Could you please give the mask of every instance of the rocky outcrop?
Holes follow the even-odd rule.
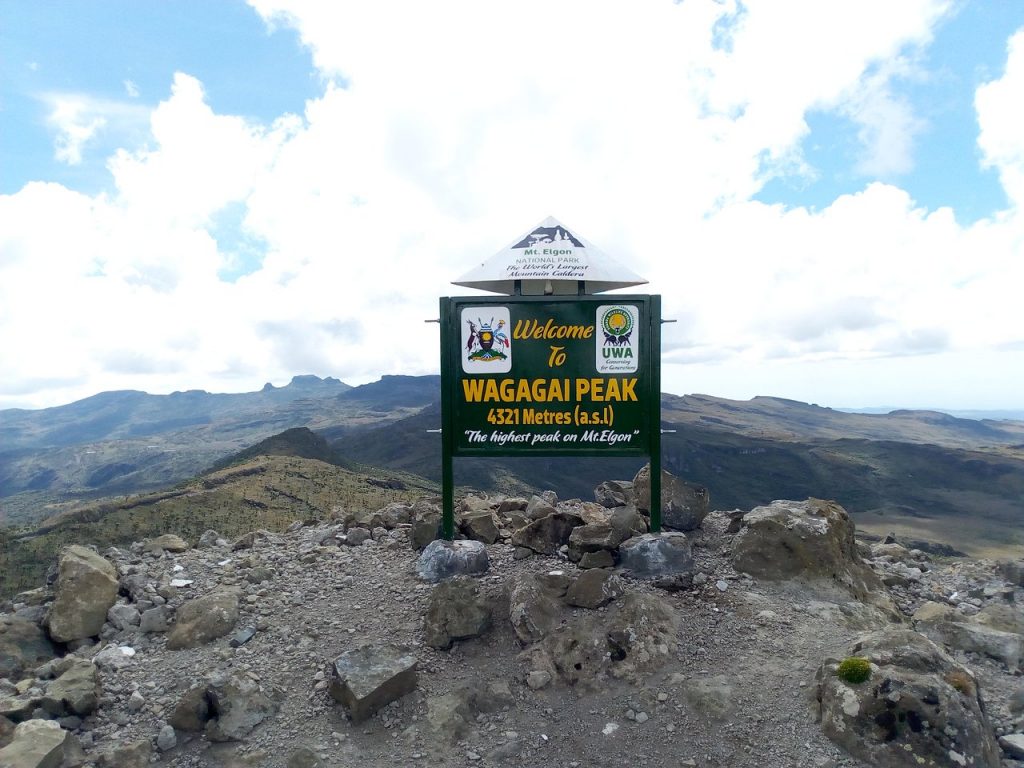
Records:
[[[680,531],[692,531],[698,529],[709,511],[710,499],[708,490],[703,486],[681,480],[665,470],[662,470],[661,487],[661,519],[663,527]],[[633,481],[632,490],[636,508],[641,512],[649,516],[651,495],[650,484],[650,464],[640,469]]]
[[[445,650],[449,649],[454,641],[477,637],[484,633],[491,624],[492,612],[490,602],[482,595],[478,584],[470,577],[456,577],[438,584],[433,590],[424,620],[425,642],[431,647]]]
[[[1024,663],[1024,635],[1012,630],[1023,629],[1018,623],[1019,613],[1008,606],[1002,607],[991,606],[973,617],[965,616],[950,606],[928,601],[914,613],[915,628],[934,641],[953,649],[977,653],[996,659],[1005,664],[1010,672],[1016,672]]]
[[[679,616],[666,601],[653,595],[629,593],[613,603],[605,613],[586,611],[556,628],[532,649],[530,656],[534,670],[547,672],[565,684],[589,687],[599,685],[607,677],[633,680],[668,661],[679,622]]]
[[[413,655],[393,646],[370,647],[364,646],[341,654],[331,665],[330,696],[344,707],[354,722],[366,720],[382,707],[412,692],[416,688],[417,680],[416,672],[417,660]]]
[[[48,619],[49,636],[56,642],[68,642],[98,635],[106,619],[107,612],[116,600],[118,589],[118,577],[112,564],[91,550],[77,545],[72,545],[65,548],[59,556],[55,596]]]
[[[870,679],[859,683],[849,682],[838,675],[839,660],[827,660],[817,671],[816,694],[822,726],[827,736],[852,754],[872,765],[914,768],[921,765],[971,765],[988,768],[999,768],[999,751],[983,708],[974,676],[924,636],[908,629],[890,628],[861,637],[849,650],[852,656],[866,659],[870,664]]]
[[[756,508],[742,516],[742,528],[734,541],[732,559],[736,570],[771,580],[795,579],[839,587],[860,600],[884,596],[884,586],[879,578],[860,558],[854,540],[854,526],[845,510],[834,502],[815,499],[803,501],[774,501],[769,505]]]
[[[178,609],[176,621],[167,636],[167,648],[173,650],[197,647],[227,634],[233,629],[238,618],[239,608],[239,591],[232,589],[224,589],[187,602]]]

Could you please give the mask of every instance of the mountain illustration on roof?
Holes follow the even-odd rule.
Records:
[[[458,285],[511,295],[520,292],[524,295],[576,295],[583,282],[583,293],[590,294],[644,284],[648,281],[612,258],[551,216],[512,243],[452,283]]]
[[[568,230],[560,225],[552,227],[542,225],[536,228],[519,242],[511,247],[515,249],[524,248],[531,248],[541,244],[549,244],[570,242],[574,247],[581,248],[586,247]]]

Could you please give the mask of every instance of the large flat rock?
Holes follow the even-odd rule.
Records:
[[[417,680],[416,672],[417,658],[411,654],[391,646],[372,647],[366,646],[343,653],[332,663],[331,672],[330,695],[346,709],[353,721],[360,722],[367,719],[383,706],[411,692],[416,688]]]

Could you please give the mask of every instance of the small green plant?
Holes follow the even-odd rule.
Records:
[[[848,657],[841,662],[837,669],[837,676],[844,681],[851,684],[859,684],[867,681],[871,675],[871,668],[870,663],[867,659],[859,657]]]

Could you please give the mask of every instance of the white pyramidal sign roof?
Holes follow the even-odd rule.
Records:
[[[490,258],[452,283],[457,285],[511,295],[516,293],[516,283],[520,282],[520,292],[524,295],[573,295],[579,292],[579,284],[583,282],[583,293],[590,294],[644,284],[648,281],[617,262],[553,218],[548,218]]]

